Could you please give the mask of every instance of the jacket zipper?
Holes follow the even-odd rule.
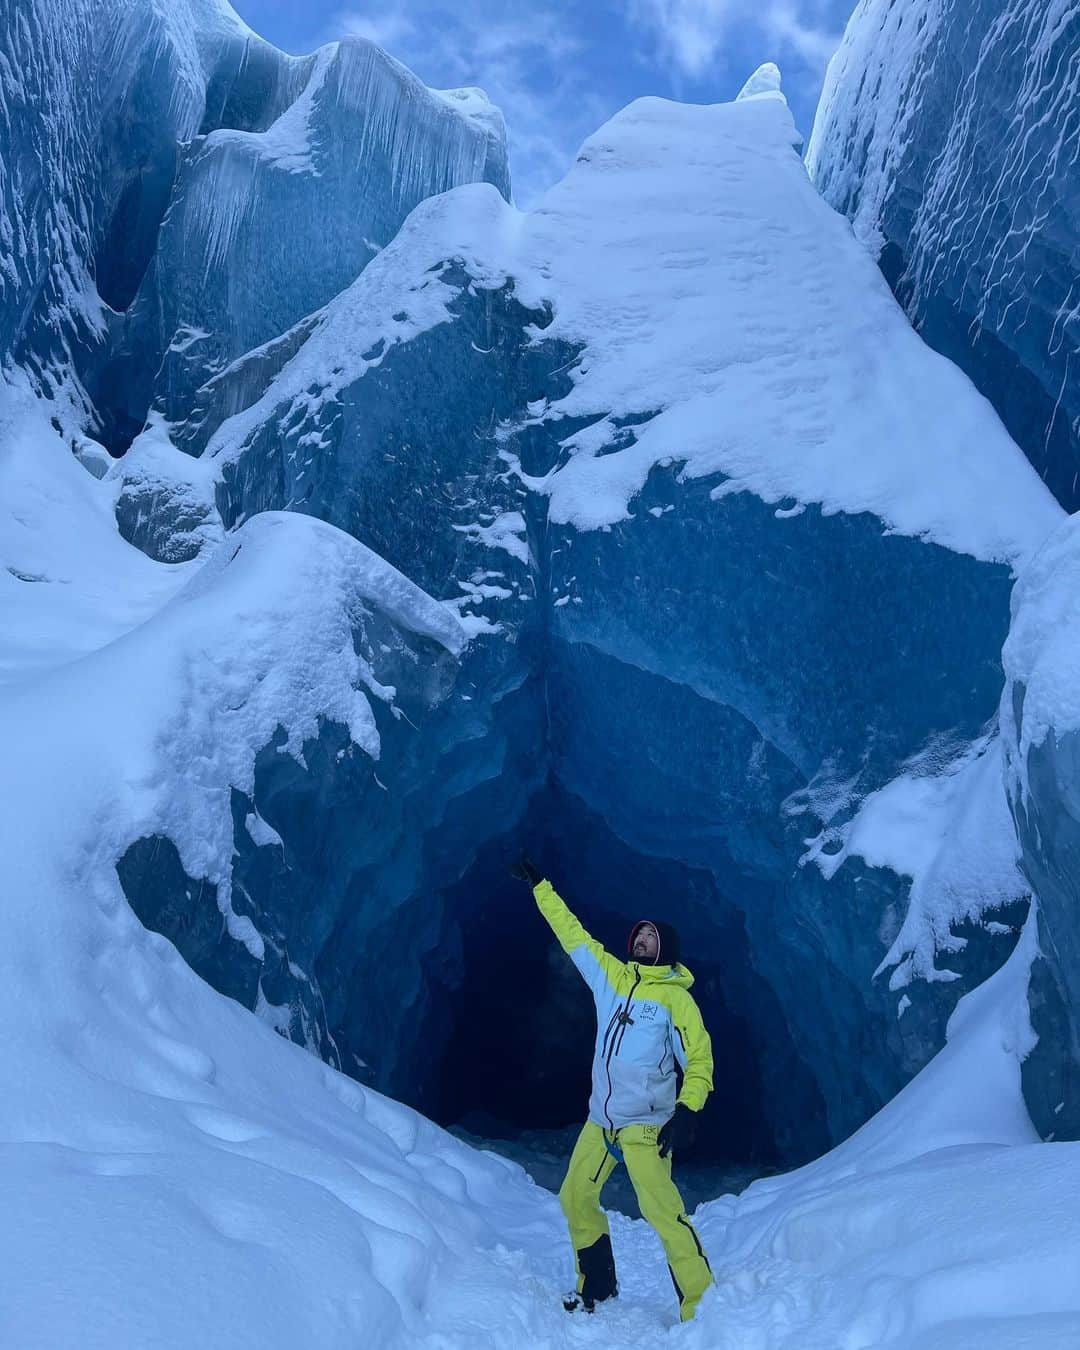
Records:
[[[610,1066],[612,1057],[617,1051],[625,1034],[627,1024],[631,1021],[628,1011],[632,996],[641,980],[640,967],[635,967],[637,974],[633,985],[627,995],[625,1003],[608,1026],[610,1031],[615,1019],[621,1024],[616,1034],[611,1036],[605,1062],[608,1084],[608,1090],[604,1104],[604,1112],[611,1130],[615,1130],[613,1120],[608,1109],[613,1090]]]

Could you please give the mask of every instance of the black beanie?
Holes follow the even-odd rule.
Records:
[[[640,928],[648,922],[656,931],[659,939],[659,950],[655,965],[674,965],[679,962],[681,954],[680,942],[677,930],[671,924],[650,920],[641,920],[632,928],[628,942],[628,951],[632,954],[634,940]]]

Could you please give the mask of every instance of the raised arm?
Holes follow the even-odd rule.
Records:
[[[623,963],[606,951],[601,944],[590,935],[546,879],[541,879],[533,885],[533,893],[538,907],[561,945],[590,987],[595,993],[604,983],[616,988],[625,968]]]

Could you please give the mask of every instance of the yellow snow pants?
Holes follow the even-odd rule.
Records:
[[[714,1279],[700,1241],[685,1213],[681,1196],[671,1177],[671,1155],[661,1159],[657,1144],[658,1126],[638,1124],[608,1132],[589,1120],[583,1128],[574,1149],[559,1197],[567,1221],[575,1254],[578,1293],[600,1300],[615,1293],[615,1276],[608,1221],[600,1205],[600,1193],[619,1160],[625,1162],[642,1214],[662,1240],[683,1321],[692,1319],[702,1295]]]

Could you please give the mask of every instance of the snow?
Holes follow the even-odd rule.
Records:
[[[118,537],[113,517],[114,493],[80,462],[50,424],[48,412],[32,395],[26,378],[13,372],[0,379],[0,634],[0,686],[42,675],[52,668],[69,663],[132,629],[159,608],[191,574],[184,565],[163,569]],[[87,452],[97,464],[103,452]]]
[[[216,1345],[263,1350],[305,1344],[454,1350],[676,1344],[717,1350],[976,1345],[982,1350],[1073,1345],[1080,1328],[1075,1195],[1080,1145],[1038,1145],[1020,1099],[1018,1061],[1030,1044],[1024,999],[1033,928],[1005,968],[959,1005],[946,1048],[904,1092],[842,1147],[810,1167],[701,1206],[694,1215],[719,1281],[692,1326],[679,1328],[662,1253],[646,1225],[612,1216],[623,1295],[586,1325],[566,1318],[557,1301],[571,1274],[558,1203],[513,1164],[469,1149],[410,1111],[346,1079],[198,980],[167,941],[142,929],[120,895],[111,861],[133,801],[154,789],[138,773],[134,749],[161,769],[181,744],[139,745],[138,726],[121,735],[114,717],[142,703],[130,681],[103,703],[101,685],[140,671],[153,686],[184,626],[176,607],[239,615],[259,591],[258,560],[246,580],[227,577],[234,558],[137,634],[19,691],[0,711],[5,745],[0,854],[6,900],[5,942],[0,948],[0,1014],[9,1030],[0,1047],[0,1174],[5,1214],[0,1319],[6,1343],[30,1350],[136,1350]],[[295,526],[302,544],[272,575],[285,579],[312,546],[325,566],[331,529],[300,518],[271,517],[259,532],[240,530],[244,553],[287,547]],[[33,701],[48,700],[55,719],[39,721]],[[301,641],[280,653],[294,663]]]
[[[756,69],[746,81],[736,97],[736,101],[752,98],[765,97],[775,97],[783,99],[780,70],[773,62],[767,62]]]
[[[675,462],[684,478],[723,475],[716,498],[748,490],[789,512],[815,502],[826,512],[873,512],[891,531],[922,537],[981,559],[1020,563],[1061,519],[1060,509],[966,376],[922,344],[844,221],[815,193],[795,150],[792,117],[770,78],[757,72],[754,95],[728,105],[690,107],[647,98],[632,104],[586,142],[568,176],[529,213],[518,212],[487,185],[471,184],[420,204],[388,247],[320,315],[316,329],[254,407],[223,424],[208,451],[224,461],[239,455],[256,429],[284,406],[312,410],[384,359],[394,345],[450,320],[453,289],[439,276],[440,264],[459,259],[480,289],[493,289],[512,279],[517,298],[529,307],[551,306],[555,317],[535,338],[583,345],[570,392],[538,414],[547,423],[578,417],[589,424],[563,441],[564,459],[547,476],[522,479],[549,498],[550,520],[590,531],[622,520],[654,466]],[[634,438],[627,446],[615,419],[635,419]]]
[[[483,89],[471,86],[444,90],[429,88],[428,93],[445,101],[458,115],[463,115],[500,142],[506,141],[506,127],[502,112],[489,98]]]
[[[464,533],[472,540],[490,549],[505,552],[528,566],[529,552],[525,537],[526,523],[521,511],[502,512],[486,524],[477,523],[453,527],[458,531]]]
[[[113,863],[127,840],[157,828],[169,832],[194,874],[225,875],[229,782],[244,786],[255,751],[288,707],[287,745],[296,751],[320,715],[351,721],[353,737],[377,754],[366,711],[374,698],[342,614],[370,602],[455,652],[465,639],[455,618],[358,544],[318,520],[269,512],[187,565],[154,564],[108,532],[113,489],[80,466],[23,387],[6,388],[5,502],[33,502],[38,465],[58,489],[35,515],[36,566],[54,572],[80,538],[92,567],[67,592],[65,617],[85,648],[28,666],[6,657],[0,771],[0,874],[6,909],[0,968],[0,1179],[4,1208],[0,1321],[6,1343],[30,1350],[189,1350],[193,1345],[430,1347],[434,1350],[680,1345],[703,1350],[958,1347],[1073,1346],[1080,1332],[1080,1293],[1073,1278],[1080,1242],[1073,1199],[1080,1174],[1080,1144],[1038,1144],[1020,1095],[1019,1062],[1032,1046],[1025,991],[1036,937],[1033,917],[1007,965],[958,1004],[945,1048],[903,1092],[841,1147],[803,1170],[700,1205],[694,1216],[718,1279],[693,1325],[681,1327],[657,1239],[644,1223],[612,1215],[622,1297],[586,1324],[567,1319],[557,1299],[570,1280],[570,1257],[556,1200],[512,1163],[466,1147],[413,1112],[345,1078],[275,1032],[279,1012],[263,998],[252,1014],[200,982],[166,940],[141,928],[120,891]],[[904,811],[867,804],[847,847],[889,853],[886,822]],[[946,769],[954,790],[993,759],[992,745]],[[130,600],[92,626],[108,572]],[[245,825],[256,841],[270,842],[270,829],[252,812]],[[945,784],[936,785],[930,803],[945,811]],[[4,545],[27,542],[5,524]],[[48,614],[49,591],[31,588]]]
[[[129,840],[160,830],[176,840],[187,869],[223,883],[229,871],[229,786],[249,787],[253,757],[285,715],[283,750],[297,753],[321,716],[346,721],[361,753],[378,754],[370,707],[384,697],[353,646],[348,614],[367,604],[458,653],[467,637],[455,616],[349,537],[309,517],[266,512],[184,565],[153,563],[117,537],[111,514],[116,485],[86,472],[22,382],[3,389],[4,561],[68,579],[59,613],[52,584],[5,582],[2,653],[7,685],[0,709],[0,882],[6,902],[0,972],[0,1180],[4,1209],[0,1319],[5,1343],[27,1350],[185,1350],[204,1344],[263,1350],[302,1344],[455,1350],[593,1346],[798,1350],[979,1345],[979,1350],[1073,1346],[1080,1331],[1080,1293],[1073,1278],[1080,1242],[1073,1199],[1080,1174],[1080,1145],[1038,1143],[1020,1097],[1019,1062],[1032,1046],[1025,991],[1036,936],[1033,917],[1007,965],[958,1004],[945,1048],[905,1090],[840,1148],[808,1167],[700,1205],[694,1216],[718,1279],[693,1325],[681,1327],[656,1236],[643,1223],[612,1215],[622,1297],[586,1324],[569,1320],[557,1301],[572,1272],[557,1200],[510,1162],[469,1148],[411,1111],[347,1079],[277,1033],[282,1013],[262,997],[251,1014],[198,980],[168,941],[140,926],[119,888],[114,862]],[[964,783],[994,762],[993,743],[944,766],[918,799],[919,775],[863,807],[846,847],[886,858],[894,832],[907,856],[904,802],[955,821]],[[256,951],[261,936],[227,907],[223,919]],[[252,812],[245,825],[256,842],[273,842],[271,829]],[[41,648],[32,662],[13,638],[37,631]],[[146,453],[173,454],[161,434]]]
[[[312,61],[301,93],[264,132],[254,134],[228,129],[215,130],[206,137],[203,144],[208,150],[233,144],[242,149],[249,149],[279,170],[296,173],[316,171],[312,156],[312,130],[311,121],[315,100],[324,85],[329,67],[337,54],[337,44],[330,44],[319,49]],[[226,246],[219,244],[217,252],[223,255]]]
[[[356,540],[309,516],[266,511],[225,536],[210,510],[219,465],[282,399],[320,401],[349,378],[341,359],[449,322],[453,289],[426,267],[461,256],[481,289],[512,278],[522,300],[553,305],[549,336],[585,344],[569,395],[529,415],[599,419],[565,443],[568,458],[535,488],[550,496],[552,518],[596,529],[621,519],[653,465],[674,458],[686,475],[727,474],[716,508],[732,491],[879,515],[889,528],[1021,565],[1060,515],[983,402],[908,330],[871,264],[809,188],[793,150],[791,121],[766,72],[737,106],[684,109],[645,99],[587,142],[576,170],[529,216],[508,207],[493,188],[466,187],[420,207],[354,286],[335,300],[262,403],[226,423],[205,462],[179,455],[159,418],[115,470],[85,439],[71,447],[21,375],[0,384],[0,890],[5,902],[0,959],[0,1341],[21,1350],[183,1350],[429,1346],[433,1350],[679,1345],[744,1350],[1074,1347],[1080,1338],[1079,1144],[1039,1144],[1021,1099],[1020,1064],[1034,1044],[1025,995],[1036,943],[1033,913],[1009,962],[957,1005],[945,1048],[889,1105],[839,1148],[805,1169],[700,1206],[695,1215],[718,1280],[694,1325],[680,1328],[661,1250],[645,1224],[614,1220],[623,1296],[587,1323],[565,1318],[557,1299],[570,1280],[570,1257],[557,1202],[514,1165],[463,1145],[414,1112],[351,1081],[278,1034],[284,1018],[264,996],[253,1014],[202,983],[168,941],[138,923],[119,885],[115,862],[134,839],[167,834],[190,875],[214,882],[227,932],[258,957],[264,938],[231,904],[232,790],[251,791],[256,755],[272,742],[296,757],[326,718],[347,728],[353,753],[375,764],[381,751],[376,715],[396,694],[375,678],[355,629],[371,610],[456,657],[488,621],[436,601]],[[923,917],[975,904],[975,843],[1000,821],[997,752],[990,741],[941,764],[917,766],[864,802],[841,847],[911,874]],[[1008,671],[1036,691],[1032,735],[1074,713],[1056,645],[1077,593],[1070,522],[1023,571]],[[114,519],[120,492],[130,482],[180,486],[208,511],[196,558],[157,563],[121,539]],[[468,528],[500,558],[526,556],[523,514],[508,511]],[[607,454],[614,416],[650,413],[630,447]],[[244,821],[256,844],[280,838],[254,811]],[[990,859],[989,876],[1007,873],[1011,843]],[[642,241],[667,239],[659,259]]]
[[[255,812],[249,812],[245,819],[245,827],[253,842],[258,846],[274,845],[284,847],[281,837],[277,831]]]
[[[901,989],[914,978],[935,982],[959,977],[936,964],[938,954],[961,951],[965,944],[951,929],[966,920],[979,922],[986,910],[1024,899],[1030,891],[1019,869],[1019,847],[1006,796],[1001,741],[996,732],[967,745],[931,746],[902,773],[863,800],[854,816],[843,825],[826,828],[808,842],[800,865],[812,862],[830,879],[848,857],[858,856],[874,867],[886,867],[912,880],[905,917],[875,975],[891,970],[890,988]],[[838,798],[819,802],[826,818],[836,810]]]
[[[135,839],[163,833],[175,841],[188,874],[213,881],[230,934],[261,959],[262,939],[231,907],[232,788],[251,792],[255,757],[288,717],[282,749],[297,756],[324,717],[345,725],[355,746],[377,760],[380,743],[370,700],[392,701],[393,691],[377,682],[365,657],[354,648],[353,629],[367,609],[378,608],[394,623],[461,655],[469,636],[455,615],[358,542],[312,517],[264,512],[205,552],[199,564],[157,565],[120,539],[106,512],[114,500],[110,486],[86,473],[37,409],[24,384],[5,388],[12,428],[4,469],[5,504],[13,527],[0,535],[4,556],[1,666],[9,686],[4,710],[9,763],[16,776],[42,755],[58,764],[80,752],[98,764],[105,782],[96,795],[69,804],[73,818],[93,819],[118,856]],[[3,797],[20,790],[9,781]]]

